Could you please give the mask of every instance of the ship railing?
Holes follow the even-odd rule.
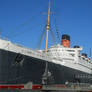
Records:
[[[46,55],[45,53],[41,52],[33,51],[32,49],[31,54],[31,56],[45,60],[51,61],[52,60],[64,61],[63,60],[62,58],[54,57],[53,57],[48,54]]]
[[[49,55],[45,55],[45,53],[42,53],[31,50],[31,54],[30,52],[31,56],[38,58],[47,60],[50,59]]]
[[[45,53],[34,52],[32,53],[33,57],[39,58],[50,62],[50,61],[54,60],[63,61],[63,59],[61,59],[57,57],[58,58],[52,57],[50,57],[49,54],[45,55]]]
[[[1,36],[0,37],[1,40],[10,41],[9,39]]]

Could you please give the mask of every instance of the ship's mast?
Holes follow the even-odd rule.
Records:
[[[45,51],[45,55],[47,55],[47,51],[48,43],[48,32],[50,28],[50,0],[49,0],[49,4],[48,13],[48,17],[47,21],[46,30],[47,34],[46,35],[46,42]],[[47,84],[48,74],[48,62],[46,62],[46,65],[44,73],[42,79],[42,84]]]
[[[46,43],[45,50],[45,54],[47,54],[48,41],[48,32],[50,28],[50,0],[49,1],[49,5],[48,12],[48,16],[46,28],[46,33],[47,31],[46,38]]]

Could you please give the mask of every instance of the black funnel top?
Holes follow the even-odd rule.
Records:
[[[80,46],[76,45],[75,44],[74,48],[80,48]]]
[[[69,40],[70,42],[70,36],[66,34],[63,34],[62,36],[62,40]]]

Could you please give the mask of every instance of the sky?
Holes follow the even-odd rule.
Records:
[[[34,49],[38,48],[43,30],[46,25],[47,20],[48,4],[48,0],[0,0],[0,37],[5,38],[6,38],[14,43],[20,44],[26,47],[28,47]],[[71,47],[75,46],[73,45],[78,45],[84,48],[83,52],[87,53],[89,56],[90,48],[92,48],[92,0],[51,0],[51,8],[50,23],[50,27],[54,33],[57,44],[61,43],[57,36],[56,32],[56,28],[58,30],[60,39],[61,39],[62,34],[67,34],[71,36]],[[55,44],[54,43],[51,38],[51,32],[49,32],[49,34],[48,49],[51,45]],[[43,39],[41,48],[44,49],[45,47],[45,35],[44,37],[44,41]]]

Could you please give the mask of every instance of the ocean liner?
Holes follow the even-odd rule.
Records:
[[[83,53],[81,55],[80,51],[81,52],[83,48],[79,46],[74,46],[72,49],[70,46],[70,36],[65,34],[62,35],[62,39],[61,44],[54,45],[49,48],[47,48],[48,42],[48,32],[50,28],[50,3],[49,1],[48,18],[48,19],[46,27],[47,32],[46,41],[46,46],[45,50],[35,50],[23,47],[23,46],[18,45],[14,44],[10,41],[3,39],[0,38],[0,84],[22,84],[26,83],[31,82],[38,84],[42,84],[46,83],[51,84],[51,83],[58,84],[65,84],[66,81],[71,82],[76,83],[74,82],[87,83],[92,83],[92,61],[88,58],[87,54]]]

